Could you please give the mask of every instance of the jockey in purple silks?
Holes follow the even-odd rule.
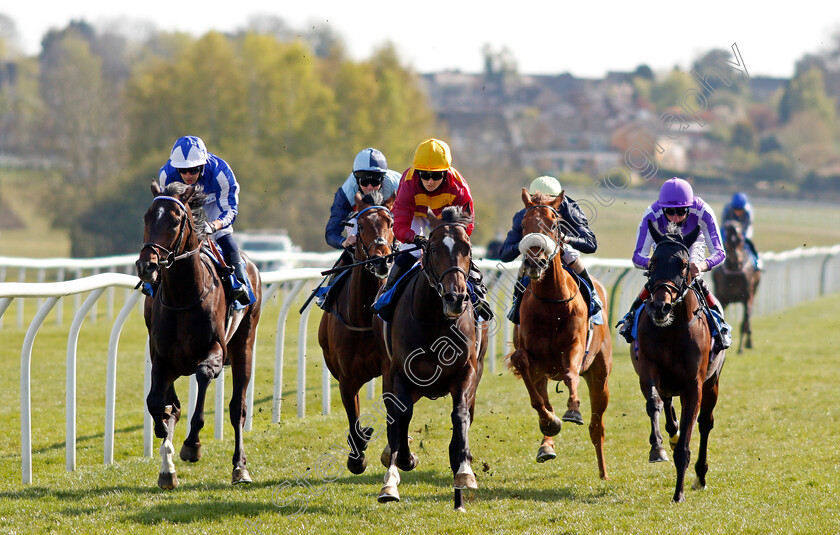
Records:
[[[700,275],[704,272],[709,271],[725,260],[725,252],[714,212],[700,197],[694,196],[691,185],[685,180],[675,177],[665,182],[660,190],[659,198],[646,209],[638,230],[635,249],[632,259],[634,265],[640,269],[648,269],[653,241],[648,228],[648,221],[652,221],[662,233],[677,232],[683,237],[699,225],[701,229],[700,237],[689,248],[690,264],[689,269],[710,308],[714,309],[720,316],[720,325],[714,326],[710,324],[710,330],[716,328],[714,354],[729,347],[731,343],[730,327],[723,319],[723,309],[719,302],[711,293]],[[632,343],[632,328],[636,311],[643,302],[651,296],[645,287],[632,304],[630,310],[618,324],[619,332],[628,343]],[[705,257],[707,247],[712,255]]]

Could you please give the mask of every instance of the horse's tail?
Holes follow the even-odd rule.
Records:
[[[521,375],[511,361],[511,358],[516,351],[512,351],[503,357],[503,362],[505,367],[516,377],[521,379]]]

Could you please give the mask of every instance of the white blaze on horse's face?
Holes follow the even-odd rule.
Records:
[[[442,242],[447,248],[450,254],[450,258],[454,258],[453,254],[455,242],[453,238],[449,236],[446,236],[443,240]]]

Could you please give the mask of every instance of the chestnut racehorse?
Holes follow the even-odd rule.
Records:
[[[349,470],[355,474],[361,474],[366,469],[367,461],[364,452],[374,431],[372,427],[362,427],[359,421],[360,413],[358,392],[365,383],[381,375],[388,364],[388,358],[376,340],[372,325],[373,312],[371,308],[377,293],[389,274],[390,262],[383,259],[352,268],[347,282],[340,288],[332,309],[322,315],[318,336],[327,367],[338,382],[342,400],[348,418],[349,428],[348,442],[350,449],[347,464]],[[369,195],[356,194],[356,216],[357,238],[354,255],[355,261],[360,262],[391,254],[394,247],[393,218],[391,211],[395,195],[383,202],[381,192],[375,192]]]
[[[606,323],[590,327],[589,304],[579,290],[577,280],[563,267],[560,253],[563,241],[562,220],[559,210],[564,198],[564,192],[554,199],[540,194],[533,197],[523,187],[522,196],[526,211],[522,221],[523,233],[522,241],[524,273],[532,280],[522,296],[519,325],[514,334],[514,352],[509,356],[508,365],[523,381],[539,418],[539,427],[544,436],[537,454],[537,462],[556,458],[553,437],[560,432],[563,420],[583,425],[578,394],[579,379],[583,376],[588,386],[591,408],[589,435],[595,449],[600,478],[608,479],[603,452],[604,438],[603,416],[609,401],[608,378],[612,363],[612,344]],[[548,399],[547,386],[549,379],[563,382],[568,389],[567,410],[561,419],[556,416]],[[608,317],[608,304],[603,284],[592,278],[603,305],[603,317]]]
[[[182,460],[196,462],[203,456],[199,433],[204,424],[204,405],[206,390],[211,380],[219,376],[226,361],[230,361],[233,378],[230,419],[235,435],[232,483],[251,482],[243,446],[243,427],[246,416],[245,392],[251,377],[253,349],[261,305],[261,283],[259,273],[253,263],[243,254],[256,301],[243,309],[232,312],[226,324],[230,302],[216,268],[200,247],[206,239],[203,230],[206,217],[202,208],[206,195],[197,192],[195,187],[179,183],[170,183],[163,192],[155,181],[151,187],[154,198],[144,217],[144,243],[136,264],[138,275],[145,282],[159,284],[153,297],[146,297],[144,313],[149,339],[152,366],[150,391],[147,397],[147,407],[154,421],[155,435],[163,440],[160,450],[161,462],[158,484],[162,489],[171,489],[179,485],[173,460],[174,449],[172,443],[175,426],[181,414],[180,403],[173,384],[178,377],[196,374],[198,393],[189,433],[179,454]]]
[[[383,393],[392,398],[387,405],[388,422],[387,430],[390,455],[383,486],[378,497],[379,502],[399,501],[400,470],[410,471],[418,465],[418,456],[409,450],[408,431],[415,403],[422,397],[435,399],[448,394],[452,396],[452,436],[449,448],[450,467],[454,477],[454,506],[456,510],[464,510],[463,491],[472,491],[478,487],[471,465],[472,457],[469,446],[468,433],[474,414],[476,390],[483,372],[483,360],[487,346],[488,330],[486,321],[477,321],[468,291],[467,278],[471,264],[471,243],[466,229],[472,220],[472,214],[455,207],[446,207],[438,220],[429,209],[427,216],[431,227],[421,269],[407,282],[404,293],[395,306],[392,321],[389,325],[376,316],[374,326],[383,332],[382,341],[390,358],[390,366],[383,378]]]
[[[646,408],[651,424],[649,462],[667,461],[668,457],[662,445],[662,437],[659,427],[659,415],[664,410],[677,476],[674,502],[684,502],[684,476],[690,461],[690,440],[696,420],[700,433],[699,457],[695,466],[696,479],[691,488],[698,489],[706,487],[708,436],[714,425],[713,411],[718,399],[719,378],[725,359],[725,350],[721,352],[709,363],[712,341],[703,306],[704,298],[694,286],[689,268],[689,247],[699,237],[700,227],[696,227],[684,237],[677,234],[664,235],[649,221],[649,230],[656,245],[651,256],[647,286],[652,296],[639,312],[637,342],[631,345],[631,359],[640,382],[640,387],[646,400]],[[679,396],[681,404],[681,416],[678,424],[672,401],[673,396]]]
[[[742,303],[744,311],[739,341],[738,354],[742,353],[744,347],[751,350],[752,346],[750,321],[754,301],[761,275],[747,251],[746,243],[741,224],[733,219],[724,223],[724,246],[726,254],[726,261],[713,270],[713,278],[715,286],[715,293],[723,308],[732,303]]]

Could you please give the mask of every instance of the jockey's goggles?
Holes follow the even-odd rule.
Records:
[[[444,179],[446,175],[447,171],[431,171],[419,170],[418,175],[419,179],[423,181],[429,181],[436,182]]]
[[[184,168],[180,168],[179,167],[178,172],[183,175],[194,175],[199,173],[201,169],[201,166],[195,166],[197,167]]]
[[[688,212],[688,207],[680,207],[678,208],[666,208],[663,210],[665,214],[671,216],[675,215],[680,216],[686,215]]]
[[[360,171],[356,171],[354,175],[358,182],[360,186],[366,187],[373,186],[380,186],[384,175],[384,173],[372,172]]]

